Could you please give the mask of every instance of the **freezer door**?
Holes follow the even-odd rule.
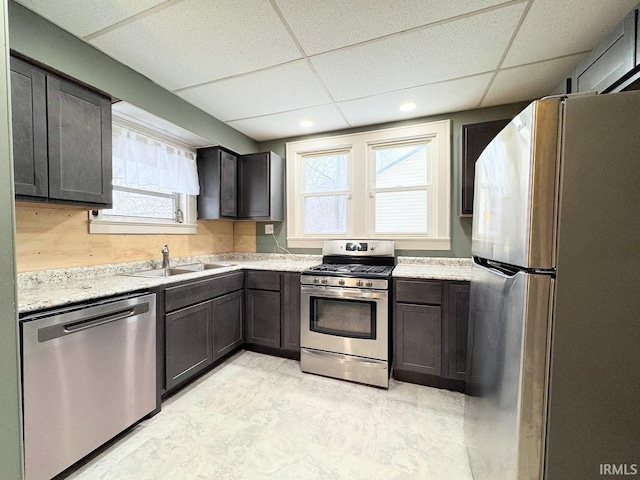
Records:
[[[555,237],[560,117],[561,103],[559,99],[546,99],[532,103],[501,131],[483,152],[476,163],[475,174],[474,213],[472,240],[473,255],[527,268],[549,269],[555,267]]]
[[[475,264],[470,299],[470,334],[469,373],[465,403],[464,430],[470,464],[474,480],[528,480],[539,479],[542,471],[548,366],[550,312],[553,295],[554,282],[551,276],[525,273],[521,271],[511,274]]]

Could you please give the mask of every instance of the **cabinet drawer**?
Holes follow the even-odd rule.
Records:
[[[423,304],[440,305],[442,301],[442,283],[435,281],[405,280],[395,280],[395,301],[404,303]]]
[[[280,291],[280,272],[264,271],[250,271],[246,273],[246,287],[250,289]]]
[[[235,291],[243,288],[243,272],[239,272],[215,277],[167,288],[165,294],[165,310],[168,312],[182,308],[186,306],[201,302]]]

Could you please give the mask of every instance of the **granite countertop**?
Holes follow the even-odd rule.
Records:
[[[150,278],[126,276],[127,273],[160,267],[160,261],[131,262],[127,263],[20,273],[18,277],[18,309],[20,314],[87,301],[94,299],[144,290],[164,285],[213,276],[234,271],[253,269],[294,272],[299,272],[322,262],[321,255],[295,255],[230,253],[232,254],[209,255],[172,259],[171,267],[195,263],[232,263],[233,265],[213,270],[208,270],[161,278]],[[398,257],[398,264],[394,270],[393,277],[426,278],[448,280],[469,280],[471,269],[470,259],[456,259],[425,257]]]
[[[393,273],[393,277],[406,278],[416,278],[460,281],[471,281],[472,260],[465,258],[418,257],[398,257],[398,261]]]
[[[131,262],[127,263],[20,273],[18,277],[18,310],[20,314],[55,307],[162,286],[189,280],[195,280],[230,272],[249,269],[300,272],[314,265],[320,264],[323,258],[319,255],[239,254],[206,255],[195,257],[184,257],[171,260],[171,267],[196,263],[230,263],[234,265],[213,270],[207,270],[160,278],[151,278],[126,276],[127,273],[161,267],[160,261]]]

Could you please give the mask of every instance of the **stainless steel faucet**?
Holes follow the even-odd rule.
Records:
[[[168,245],[164,245],[161,251],[163,256],[162,261],[162,268],[168,268],[169,266],[169,252]]]

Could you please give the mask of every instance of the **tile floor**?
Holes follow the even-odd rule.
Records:
[[[249,352],[241,352],[162,404],[162,412],[139,425],[114,445],[68,477],[76,480],[119,479],[151,480],[268,479],[286,480],[341,479],[347,480],[404,479],[437,480],[471,480],[471,476],[463,438],[463,396],[457,393],[394,381],[384,390],[302,373],[298,362]]]

